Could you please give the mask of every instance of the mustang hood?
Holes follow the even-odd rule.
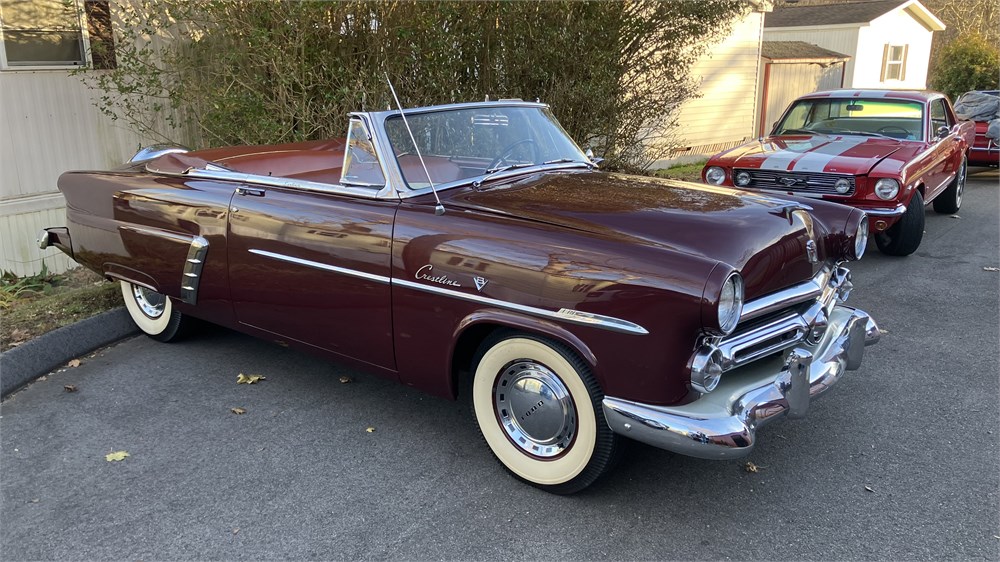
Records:
[[[817,135],[813,136],[794,136],[770,137],[738,147],[724,157],[732,167],[743,168],[799,172],[838,173],[856,175],[864,175],[885,158],[900,150],[903,144],[893,139],[852,136],[835,136]]]
[[[807,248],[810,227],[820,249],[819,260],[824,259],[821,239],[828,231],[827,227],[790,211],[796,208],[796,203],[731,189],[658,179],[596,172],[536,174],[521,181],[459,192],[449,197],[447,204],[485,212],[509,215],[611,237],[626,237],[638,243],[651,244],[724,262],[740,270],[744,278],[748,297],[776,290],[811,277],[820,267],[808,259]]]

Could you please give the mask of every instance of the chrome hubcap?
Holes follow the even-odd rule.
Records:
[[[960,204],[961,202],[967,175],[967,163],[963,160],[959,173],[959,177],[958,182],[956,188],[956,203]]]
[[[568,390],[559,378],[545,366],[523,358],[508,365],[499,375],[494,392],[494,407],[502,427],[511,441],[523,451],[534,456],[546,458],[558,456],[567,449],[572,442],[577,428],[577,417],[574,404]]]
[[[150,318],[159,318],[163,313],[166,297],[163,295],[140,286],[132,285],[132,291],[135,301],[143,313]]]

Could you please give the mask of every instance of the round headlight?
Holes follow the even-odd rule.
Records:
[[[744,290],[742,277],[734,271],[727,279],[722,288],[719,300],[718,309],[718,320],[720,329],[726,336],[733,331],[738,323],[742,313],[744,297]]]
[[[849,192],[851,188],[851,182],[846,178],[839,178],[835,183],[834,187],[837,193],[841,194],[845,194]]]
[[[713,166],[706,169],[705,177],[707,182],[714,185],[722,185],[726,178],[726,174],[722,167]]]
[[[740,186],[748,186],[751,180],[751,176],[749,172],[745,171],[737,171],[734,176],[734,181],[735,185]]]
[[[864,216],[859,223],[854,239],[854,260],[860,260],[865,252],[867,244],[869,232],[869,222],[867,216]]]
[[[876,182],[874,190],[877,197],[884,200],[890,200],[896,197],[899,191],[899,182],[893,179],[883,178]]]

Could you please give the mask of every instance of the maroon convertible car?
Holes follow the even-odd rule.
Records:
[[[843,305],[853,285],[845,262],[862,257],[870,228],[864,211],[837,204],[604,172],[570,139],[544,104],[504,101],[351,114],[346,140],[194,151],[162,147],[147,148],[118,170],[64,173],[58,184],[67,201],[67,226],[42,230],[39,245],[57,247],[80,263],[120,283],[127,309],[139,327],[156,340],[172,340],[192,316],[351,364],[440,396],[468,399],[484,441],[502,464],[521,480],[554,493],[571,493],[590,485],[616,462],[623,436],[705,460],[734,458],[750,453],[759,427],[784,415],[801,417],[814,398],[861,364],[865,346],[877,342],[880,331],[867,313]],[[799,448],[830,445],[799,442]]]

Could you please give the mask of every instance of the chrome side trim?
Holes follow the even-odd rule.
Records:
[[[491,298],[479,295],[460,292],[442,287],[424,284],[402,279],[396,279],[275,253],[258,249],[250,249],[251,253],[269,258],[372,281],[450,297],[504,309],[575,324],[595,327],[615,332],[636,335],[645,335],[649,333],[645,328],[629,321],[603,315],[563,308],[557,311],[553,311]]]
[[[200,282],[200,277],[203,269],[205,257],[209,247],[209,242],[203,237],[199,236],[195,236],[191,242],[185,263],[181,283],[181,300],[186,303],[193,304],[197,303],[198,290]]]
[[[277,260],[340,274],[352,277],[359,278],[383,284],[390,284],[390,278],[378,275],[340,267],[327,264],[257,249],[249,249],[250,253]]]
[[[201,274],[208,249],[209,243],[204,237],[197,235],[186,235],[154,228],[128,225],[121,225],[118,229],[189,244],[188,251],[183,268],[180,286],[180,301],[190,304],[196,304]],[[145,284],[132,282],[155,291],[156,289]]]
[[[165,172],[160,170],[150,169],[147,165],[147,171],[154,174],[178,177],[234,182],[253,185],[294,189],[323,193],[349,195],[372,199],[397,199],[396,195],[386,196],[387,187],[375,188],[364,188],[322,183],[298,179],[282,177],[264,176],[240,172],[236,172],[215,167],[203,169],[192,169],[179,173]]]
[[[830,329],[817,345],[804,345],[789,353],[785,358],[777,357],[747,366],[735,377],[725,377],[716,389],[683,406],[657,406],[609,396],[603,399],[603,409],[608,426],[616,433],[660,448],[703,459],[731,459],[748,455],[755,446],[757,429],[783,416],[800,417],[806,412],[811,402],[840,380],[845,373],[860,366],[865,347],[877,342],[878,327],[866,312],[838,305],[830,318]]]
[[[392,279],[391,284],[422,291],[440,294],[451,297],[546,318],[599,328],[615,332],[636,335],[645,335],[649,333],[646,329],[639,325],[622,319],[564,308],[557,311],[553,311],[490,298],[479,295],[464,293],[440,287],[421,284],[406,280],[398,279]]]

